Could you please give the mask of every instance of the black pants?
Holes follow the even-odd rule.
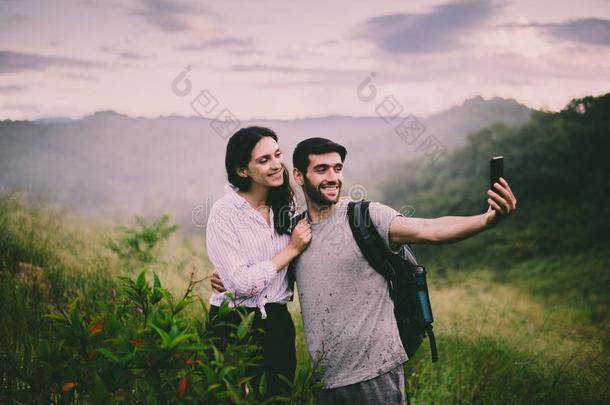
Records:
[[[267,385],[267,391],[266,398],[287,392],[287,384],[277,376],[282,375],[292,382],[294,378],[296,365],[295,332],[294,324],[285,304],[269,303],[264,306],[268,317],[262,320],[260,312],[257,308],[244,308],[249,312],[256,312],[250,333],[254,333],[256,343],[261,347],[262,361],[260,367],[254,370],[256,377],[253,388],[257,389],[258,382],[263,373],[266,373]],[[213,327],[213,333],[221,342],[226,340],[234,329],[229,327]],[[233,311],[220,321],[236,325],[242,320],[237,312]],[[215,316],[218,312],[218,307],[210,306],[210,318],[213,322]]]

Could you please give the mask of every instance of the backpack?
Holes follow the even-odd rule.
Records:
[[[388,281],[390,296],[394,303],[394,312],[402,344],[409,358],[413,356],[422,343],[426,335],[429,339],[432,362],[436,362],[438,358],[435,337],[433,331],[433,317],[428,292],[425,268],[417,264],[416,257],[408,244],[403,245],[397,254],[389,250],[372,222],[369,212],[370,201],[350,201],[348,208],[348,221],[354,237],[362,253],[372,267]]]

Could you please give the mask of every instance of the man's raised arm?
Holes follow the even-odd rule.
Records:
[[[495,187],[498,193],[488,189],[488,211],[482,214],[470,216],[447,216],[429,219],[422,218],[398,217],[391,223],[389,234],[391,243],[402,244],[408,243],[417,244],[429,244],[452,243],[465,239],[493,226],[513,212],[516,208],[517,201],[510,187],[504,178],[500,178],[499,182],[495,183]]]

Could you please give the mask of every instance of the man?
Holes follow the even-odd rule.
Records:
[[[309,352],[317,372],[316,377],[324,387],[314,392],[317,404],[404,404],[404,377],[402,365],[408,360],[401,342],[393,312],[393,306],[385,279],[369,265],[352,236],[347,217],[348,199],[339,199],[343,182],[343,165],[347,152],[344,147],[325,138],[309,138],[298,144],[293,155],[294,179],[304,192],[312,234],[310,245],[298,258],[294,265],[305,334]],[[370,218],[388,247],[395,250],[405,243],[443,243],[459,241],[483,231],[516,210],[516,199],[506,181],[501,179],[495,186],[498,193],[488,190],[488,211],[482,214],[471,216],[449,216],[431,219],[405,217],[392,208],[379,203],[370,203]]]

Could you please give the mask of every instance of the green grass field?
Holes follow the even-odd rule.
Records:
[[[436,273],[433,265],[428,266],[429,280],[439,351],[439,363],[430,363],[427,343],[407,364],[409,393],[414,404],[531,404],[595,404],[610,403],[609,308],[610,254],[606,252],[584,252],[580,256],[534,258],[500,271],[484,267]],[[42,204],[27,201],[17,194],[4,194],[0,199],[0,403],[65,403],[61,396],[38,390],[36,383],[39,367],[36,341],[53,330],[43,315],[66,306],[78,297],[82,313],[95,310],[115,296],[118,286],[118,276],[136,276],[122,260],[105,245],[108,240],[116,240],[120,235],[113,225],[85,221]],[[191,274],[204,279],[211,273],[202,236],[185,238],[173,233],[156,251],[159,258],[152,266],[164,286],[177,296],[185,289]],[[297,302],[289,305],[297,327],[297,347],[301,376],[296,383],[293,402],[312,403],[307,372],[310,367]],[[210,292],[208,282],[203,281],[196,292],[207,302]],[[203,316],[198,306],[189,307],[188,317],[195,318]]]

